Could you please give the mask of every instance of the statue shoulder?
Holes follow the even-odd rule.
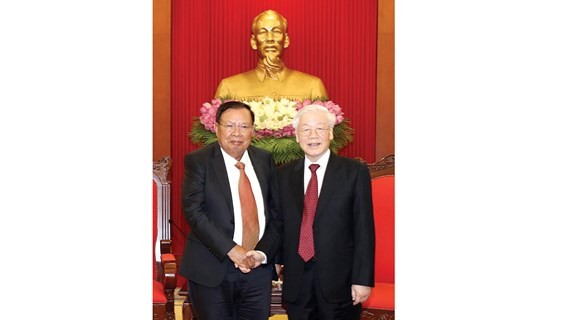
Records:
[[[319,77],[297,70],[292,69],[288,69],[287,82],[290,83],[301,84],[303,88],[303,92],[302,96],[306,98],[315,99],[328,99],[328,95],[327,91],[323,82]]]
[[[221,80],[221,82],[227,82],[231,83],[236,81],[239,82],[250,79],[255,79],[256,77],[255,70],[248,70],[248,71],[232,75]]]
[[[328,99],[328,95],[323,82],[320,78],[297,70],[287,68],[285,71],[285,77],[281,81],[269,80],[261,81],[259,80],[255,69],[250,70],[230,76],[221,80],[215,93],[215,97],[227,99],[259,99],[265,97],[273,97],[278,96],[299,99],[303,99],[308,98],[312,99],[323,98]]]
[[[248,71],[232,75],[221,80],[215,93],[215,97],[234,98],[236,94],[240,95],[242,90],[244,86],[248,87],[253,83],[258,81],[254,70],[250,70]]]
[[[316,81],[323,81],[318,77],[298,70],[292,69],[287,69],[288,72],[290,77],[295,78],[302,78],[307,80]]]

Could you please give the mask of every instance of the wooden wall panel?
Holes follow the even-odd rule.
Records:
[[[171,0],[153,0],[153,160],[156,161],[167,155],[171,157],[171,108],[170,104],[171,100],[170,79],[171,75],[170,71],[171,59]]]
[[[377,43],[378,47],[377,70],[377,98],[376,121],[376,140],[375,151],[376,161],[380,160],[387,155],[391,154],[395,154],[395,107],[394,75],[395,71],[394,66],[395,39],[394,16],[394,0],[379,0],[378,5],[378,22]]]

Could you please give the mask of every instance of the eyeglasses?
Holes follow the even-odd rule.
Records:
[[[313,131],[320,137],[322,137],[331,129],[329,128],[323,128],[319,127],[314,129],[307,128],[301,129],[297,131],[300,136],[306,137],[310,136]]]
[[[228,122],[224,124],[222,123],[217,123],[221,126],[230,131],[234,131],[237,127],[241,132],[246,131],[252,128],[252,126],[251,124],[241,123],[234,123]]]

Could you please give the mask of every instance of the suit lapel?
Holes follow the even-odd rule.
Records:
[[[331,152],[326,171],[323,180],[317,204],[317,209],[315,219],[318,219],[319,217],[325,209],[326,204],[330,202],[330,198],[336,193],[337,186],[340,185],[338,181],[337,174],[339,169],[341,169],[338,165],[338,158],[335,154]]]
[[[269,188],[269,184],[267,178],[269,175],[269,169],[264,162],[260,159],[259,155],[256,150],[250,147],[248,150],[249,157],[261,188],[262,196],[264,203],[265,212],[264,213],[267,217],[268,209],[267,203],[265,203],[265,199],[267,199],[267,193]]]
[[[267,179],[267,173],[269,169],[264,164],[260,159],[258,154],[255,149],[250,148],[248,148],[248,153],[254,169],[256,175],[260,185],[264,199],[266,195],[265,195],[268,184]]]
[[[233,207],[231,194],[231,190],[224,160],[223,156],[221,152],[221,148],[217,142],[216,143],[212,150],[213,154],[211,163],[220,186],[219,190],[220,190],[230,210],[229,212],[233,212]]]
[[[297,212],[299,213],[299,217],[302,217],[304,204],[304,158],[301,158],[292,168],[291,181],[291,185],[293,196],[295,200],[295,204],[297,208]]]

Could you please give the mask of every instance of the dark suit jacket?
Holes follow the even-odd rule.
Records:
[[[325,297],[332,303],[346,300],[351,294],[351,284],[370,286],[374,285],[374,251],[375,241],[371,191],[371,183],[369,171],[365,165],[355,160],[338,156],[331,152],[320,193],[313,228],[315,245],[316,269],[315,275],[318,276]],[[296,300],[300,287],[307,284],[302,283],[302,276],[304,268],[304,262],[298,254],[298,244],[303,211],[304,193],[304,158],[284,165],[278,169],[284,227],[284,242],[279,261],[284,264],[283,275],[283,299],[292,302]]]
[[[228,263],[232,263],[227,254],[236,244],[233,240],[234,226],[234,215],[229,182],[220,145],[216,142],[187,154],[184,161],[184,179],[182,185],[182,207],[186,221],[190,226],[190,232],[188,236],[179,273],[187,279],[206,286],[218,286],[226,272]],[[279,199],[276,169],[272,155],[264,150],[250,146],[248,152],[261,187],[265,207],[266,227],[263,235],[255,249],[263,251],[271,263],[280,246],[282,239],[282,218],[279,211]]]

